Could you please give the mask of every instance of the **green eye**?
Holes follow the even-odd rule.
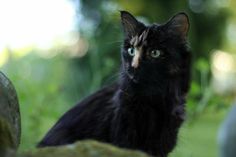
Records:
[[[135,54],[135,49],[131,47],[132,48],[128,48],[128,53],[130,56],[134,56]]]
[[[161,52],[158,50],[152,50],[150,54],[152,56],[150,57],[157,58],[160,56]]]

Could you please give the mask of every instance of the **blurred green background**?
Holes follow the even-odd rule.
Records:
[[[236,1],[230,0],[184,0],[180,1],[164,0],[132,0],[128,1],[124,0],[47,0],[38,1],[34,0],[24,0],[18,1],[10,0],[0,2],[0,50],[0,68],[12,81],[16,88],[19,97],[22,119],[22,133],[21,150],[33,149],[36,144],[56,121],[65,112],[81,99],[105,85],[115,81],[119,73],[120,57],[120,46],[122,42],[122,33],[119,15],[119,10],[128,10],[140,20],[146,23],[163,23],[178,12],[183,11],[189,15],[191,27],[190,26],[189,40],[192,50],[193,57],[192,82],[187,104],[188,118],[180,133],[179,142],[171,157],[218,157],[217,132],[236,95],[236,49],[235,45],[236,41]]]

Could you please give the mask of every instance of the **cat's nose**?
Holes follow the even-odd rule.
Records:
[[[141,53],[141,51],[137,50],[136,50],[135,52],[135,56],[134,56],[132,61],[131,66],[136,69],[136,67],[137,69],[140,63]]]

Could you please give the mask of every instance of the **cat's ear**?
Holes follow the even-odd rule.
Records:
[[[180,36],[180,37],[182,37],[180,38],[185,40],[187,37],[189,29],[189,19],[186,13],[180,12],[182,13],[179,13],[175,15],[167,22],[168,32],[169,33]]]
[[[136,19],[133,15],[126,11],[120,11],[121,17],[121,21],[125,35],[131,37],[136,36],[134,35],[138,34],[139,30],[143,28],[144,26],[144,24],[143,24]]]

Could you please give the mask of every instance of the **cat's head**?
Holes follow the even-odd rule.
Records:
[[[176,77],[180,74],[188,55],[186,44],[186,40],[189,28],[189,21],[188,16],[184,13],[179,13],[175,15],[169,20],[163,24],[153,24],[148,26],[137,20],[134,16],[129,13],[125,11],[121,11],[121,20],[125,36],[125,37],[122,49],[122,73],[128,80],[134,84],[140,85],[151,86],[159,85],[163,83],[169,78]]]

